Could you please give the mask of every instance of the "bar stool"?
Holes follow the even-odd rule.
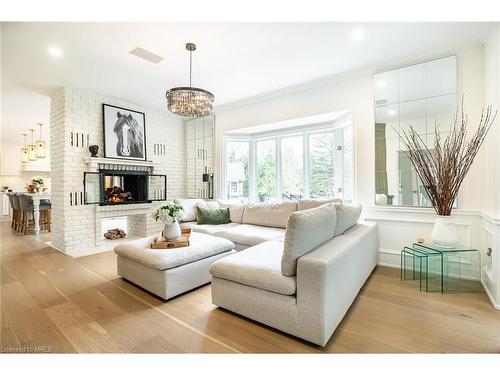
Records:
[[[8,192],[7,194],[9,198],[9,202],[12,209],[12,215],[11,228],[17,231],[19,226],[20,220],[20,208],[19,201],[15,193]]]
[[[24,194],[20,193],[18,195],[21,212],[20,230],[25,234],[29,226],[34,223],[34,214],[33,203],[31,199]],[[47,229],[50,233],[51,229],[51,217],[50,213],[51,209],[51,205],[43,204],[39,205],[40,219],[40,229]]]

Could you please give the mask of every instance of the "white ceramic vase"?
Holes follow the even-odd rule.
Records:
[[[431,238],[434,243],[438,246],[446,248],[453,248],[458,242],[458,237],[456,229],[455,224],[451,216],[446,216],[438,215],[435,220],[435,223],[431,234]]]
[[[163,237],[164,237],[168,240],[174,240],[180,237],[181,235],[181,229],[179,223],[176,221],[171,224],[165,224],[164,226],[163,233]]]

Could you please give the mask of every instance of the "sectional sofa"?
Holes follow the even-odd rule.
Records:
[[[233,241],[238,252],[215,261],[209,269],[212,276],[212,302],[216,305],[321,346],[325,346],[357,295],[359,291],[377,264],[378,232],[375,224],[357,223],[362,207],[345,205],[336,200],[300,200],[296,202],[285,202],[241,205],[224,202],[208,203],[201,200],[180,200],[186,214],[182,225],[191,227],[193,231]],[[195,223],[197,205],[205,207],[210,204],[229,208],[231,220],[229,224],[215,225],[199,225]]]

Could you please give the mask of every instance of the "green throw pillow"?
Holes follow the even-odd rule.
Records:
[[[230,223],[230,219],[229,208],[205,208],[197,207],[197,224],[216,224],[214,225]]]

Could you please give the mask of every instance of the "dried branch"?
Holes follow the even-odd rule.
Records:
[[[468,119],[464,111],[462,96],[462,103],[455,113],[452,129],[450,133],[442,143],[439,126],[435,124],[435,135],[434,148],[429,150],[420,136],[411,125],[409,130],[398,134],[406,149],[406,153],[421,180],[435,210],[438,215],[450,215],[460,187],[472,164],[484,140],[496,118],[498,111],[493,114],[491,105],[483,109],[477,130],[468,141],[467,136]]]

